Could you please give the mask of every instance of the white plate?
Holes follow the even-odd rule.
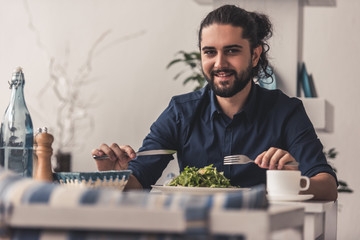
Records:
[[[180,192],[184,193],[188,193],[200,195],[208,195],[221,192],[232,192],[239,191],[250,190],[250,188],[238,188],[234,187],[230,188],[219,188],[199,187],[191,187],[173,186],[151,185],[154,190],[158,190],[164,193],[180,193]]]
[[[298,195],[267,195],[268,200],[273,201],[303,201],[308,200],[314,197],[314,195],[312,194],[303,194],[305,195],[300,194]]]

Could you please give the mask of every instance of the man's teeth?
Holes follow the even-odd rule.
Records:
[[[215,74],[220,77],[226,77],[231,75],[233,73],[229,73],[222,72]]]

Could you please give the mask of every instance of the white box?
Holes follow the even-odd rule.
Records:
[[[334,109],[332,105],[326,100],[322,98],[299,98],[301,99],[303,103],[306,111],[316,130],[319,131],[332,132],[333,130]]]

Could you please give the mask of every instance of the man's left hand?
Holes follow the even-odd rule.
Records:
[[[298,166],[286,166],[285,164],[289,162],[296,162],[296,161],[292,155],[288,152],[278,148],[272,147],[265,151],[256,157],[255,162],[259,167],[268,169],[273,170],[298,170]]]

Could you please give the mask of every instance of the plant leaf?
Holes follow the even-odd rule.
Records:
[[[192,69],[197,67],[197,63],[193,62],[189,62],[189,64]]]
[[[196,86],[198,87],[195,87],[194,91],[200,90],[202,87],[200,86]]]
[[[194,76],[189,76],[191,77],[187,77],[183,82],[184,86],[185,85],[190,81],[192,80],[196,80],[196,78]]]
[[[184,60],[182,59],[175,59],[169,63],[166,67],[167,69],[171,67],[172,65],[176,63],[181,62]]]
[[[181,71],[174,76],[174,80],[176,80],[186,71],[184,70]]]
[[[338,192],[348,193],[352,193],[353,191],[353,190],[348,188],[344,189],[340,188],[339,187]]]
[[[342,186],[347,187],[348,185],[345,181],[339,180],[338,181],[339,185]]]

